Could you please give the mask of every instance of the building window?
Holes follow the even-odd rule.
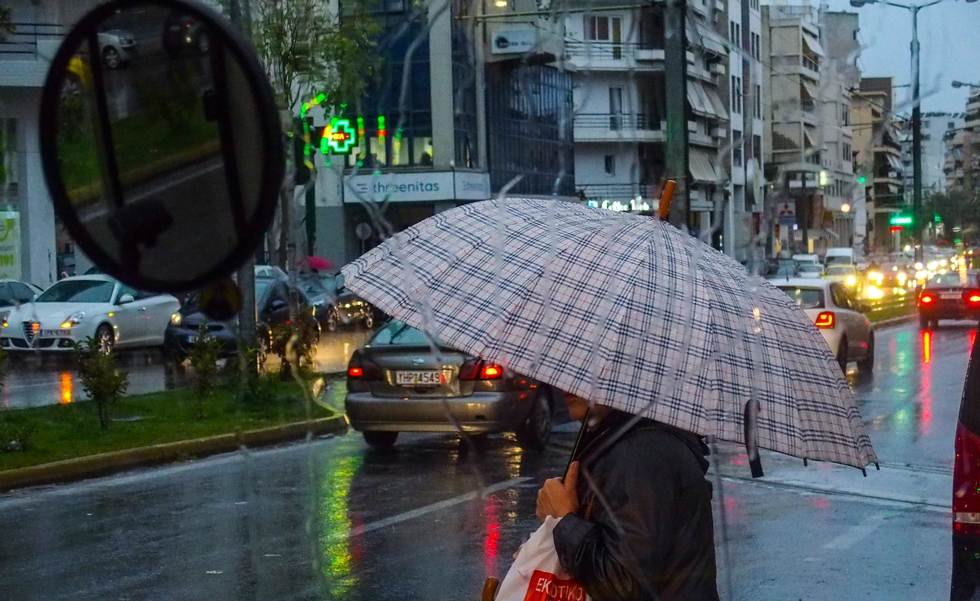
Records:
[[[732,134],[732,161],[734,166],[739,167],[743,166],[743,139],[742,132],[733,129]]]
[[[615,155],[605,155],[604,160],[605,164],[604,165],[605,173],[610,176],[615,175],[616,168]]]
[[[738,114],[742,113],[743,94],[742,85],[742,81],[741,77],[731,76],[731,104],[732,112]]]
[[[849,104],[842,104],[842,112],[841,117],[842,121],[842,125],[847,126],[851,125],[850,116],[851,111]]]
[[[754,116],[760,119],[762,118],[761,85],[756,84],[755,88],[754,109]]]
[[[754,135],[752,140],[753,150],[753,155],[756,160],[761,164],[762,160],[762,138],[758,135]]]
[[[760,34],[750,32],[751,54],[755,59],[760,60],[761,58],[761,38]]]
[[[950,130],[956,129],[955,128],[955,122],[948,122],[947,125],[947,129]]]
[[[585,16],[585,39],[592,41],[621,42],[621,17],[597,16]]]
[[[842,154],[842,159],[846,162],[850,162],[852,159],[852,148],[850,143],[843,143],[842,146],[843,147]]]

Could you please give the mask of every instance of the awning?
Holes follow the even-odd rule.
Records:
[[[688,80],[687,85],[687,92],[688,100],[694,112],[702,115],[717,118],[719,117],[701,82],[696,80]]]
[[[808,130],[804,127],[803,131],[805,142],[804,146],[807,147],[812,148],[816,147],[816,145]]]
[[[721,99],[716,90],[710,87],[705,87],[704,89],[715,110],[715,112],[720,119],[724,120],[728,120],[729,116],[725,102]]]
[[[818,88],[811,83],[806,81],[805,79],[802,79],[801,82],[802,87],[804,88],[806,92],[811,98],[815,102],[819,99]]]
[[[807,33],[803,33],[803,40],[805,45],[810,52],[816,55],[820,56],[824,56],[824,52],[817,38]]]
[[[710,155],[705,151],[693,148],[689,148],[689,171],[694,182],[711,183],[719,183],[722,179],[715,164]]]
[[[898,156],[889,153],[886,154],[888,162],[892,169],[896,170],[900,175],[904,174],[905,168]]]
[[[720,56],[727,56],[728,52],[725,40],[705,24],[695,19],[689,17],[686,19],[688,42],[689,46],[703,47],[707,51],[712,52]]]

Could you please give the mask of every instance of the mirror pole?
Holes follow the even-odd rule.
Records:
[[[240,342],[239,347],[240,366],[246,378],[250,378],[258,373],[256,361],[246,360],[250,353],[242,352],[256,344],[255,255],[253,251],[239,269],[237,279],[242,301],[238,321]],[[242,32],[247,38],[251,39],[250,30],[243,21],[243,13],[250,15],[249,0],[230,0],[229,12],[232,24]]]

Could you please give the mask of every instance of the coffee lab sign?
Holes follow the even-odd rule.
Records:
[[[455,172],[428,172],[390,173],[348,176],[346,180],[344,199],[346,203],[356,203],[366,200],[377,202],[422,202],[456,200],[485,200],[491,197],[489,177],[486,173],[459,171]]]

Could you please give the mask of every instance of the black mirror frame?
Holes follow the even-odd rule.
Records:
[[[107,274],[135,288],[155,292],[179,293],[196,290],[231,273],[253,255],[273,220],[278,202],[279,191],[285,174],[285,156],[278,108],[266,74],[249,42],[222,16],[208,7],[186,0],[111,0],[86,14],[65,37],[51,62],[42,90],[39,126],[40,148],[42,166],[55,209],[72,238],[91,260]],[[57,152],[57,112],[62,84],[70,61],[95,28],[118,11],[141,6],[160,6],[189,13],[216,30],[229,43],[222,43],[238,61],[252,90],[259,114],[275,115],[274,119],[260,120],[262,142],[270,159],[264,162],[259,198],[252,222],[254,226],[239,242],[238,246],[212,270],[192,280],[181,282],[162,281],[144,277],[130,278],[94,240],[79,220],[63,184]]]

